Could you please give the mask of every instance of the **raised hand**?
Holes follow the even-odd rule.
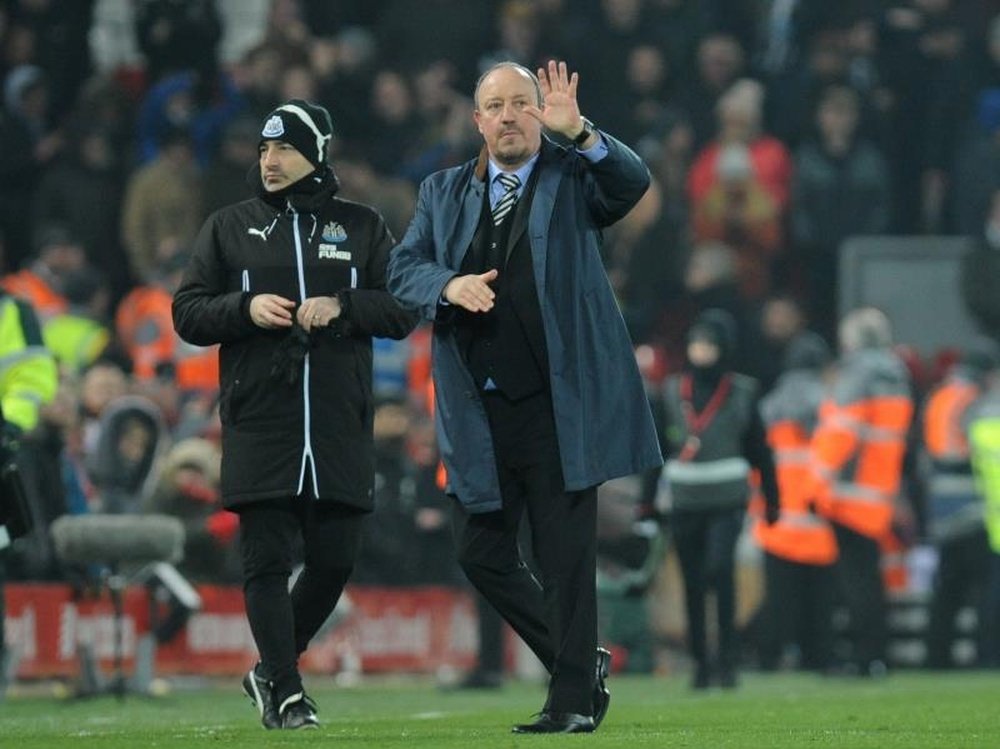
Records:
[[[524,106],[524,111],[534,116],[549,130],[560,133],[571,139],[582,131],[583,123],[576,97],[579,77],[576,72],[569,74],[566,63],[550,60],[547,68],[539,68],[537,72],[544,104],[541,109],[531,105]]]

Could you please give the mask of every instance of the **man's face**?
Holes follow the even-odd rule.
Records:
[[[314,171],[313,164],[295,148],[286,142],[277,140],[266,140],[260,145],[259,162],[262,181],[267,192],[276,192],[285,188]]]
[[[516,168],[522,165],[540,149],[542,124],[533,116],[524,111],[525,106],[538,104],[536,88],[533,81],[524,71],[511,67],[501,67],[489,74],[482,82],[479,89],[474,116],[476,124],[493,159],[504,167]]]

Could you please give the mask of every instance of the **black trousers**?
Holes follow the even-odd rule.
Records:
[[[458,561],[469,579],[534,652],[551,675],[545,710],[592,715],[597,635],[596,596],[596,487],[574,492],[565,491],[549,394],[543,392],[514,403],[498,392],[483,394],[494,443],[503,504],[501,511],[469,515],[457,504],[454,525]],[[530,522],[532,554],[541,582],[529,571],[518,546],[518,529],[525,512]]]
[[[816,565],[796,563],[766,552],[764,559],[766,590],[760,622],[760,650],[761,666],[767,670],[778,668],[785,645],[794,643],[799,645],[801,656],[799,666],[804,669],[823,671],[832,665],[833,644],[832,631],[832,611],[834,579],[832,565]]]
[[[703,669],[709,666],[707,639],[706,601],[709,590],[715,593],[718,630],[718,664],[723,670],[736,668],[738,657],[735,616],[736,612],[734,570],[736,544],[742,527],[744,509],[740,508],[714,511],[677,511],[671,518],[672,535],[676,546],[684,584],[689,646],[697,666]]]
[[[927,665],[932,668],[950,668],[956,665],[952,656],[952,648],[956,636],[955,619],[960,608],[967,603],[976,606],[979,621],[984,623],[985,589],[989,571],[991,553],[985,527],[971,533],[946,541],[939,546],[939,563],[934,583],[927,637]],[[984,651],[986,627],[980,626],[980,642],[978,650],[981,655]]]
[[[345,505],[319,502],[300,495],[292,499],[248,505],[240,510],[241,549],[243,566],[245,604],[250,627],[260,655],[259,674],[274,682],[276,698],[280,701],[302,690],[302,680],[297,668],[298,658],[336,606],[352,570],[359,548],[364,513]],[[288,588],[289,577],[300,556],[305,565],[290,592]]]
[[[476,593],[479,644],[476,670],[484,673],[497,674],[502,674],[504,669],[503,658],[504,652],[503,619],[491,603],[483,595]]]
[[[849,614],[853,659],[863,669],[874,661],[885,661],[887,642],[887,605],[880,564],[881,558],[878,542],[838,523],[832,523],[839,549],[839,558],[835,565],[838,590]]]

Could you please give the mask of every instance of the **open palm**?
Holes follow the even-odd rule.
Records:
[[[538,75],[543,101],[542,107],[527,106],[524,110],[537,118],[547,129],[569,136],[575,135],[580,129],[581,117],[576,96],[578,81],[578,73],[569,74],[566,63],[552,60],[548,64],[548,68],[538,68]]]

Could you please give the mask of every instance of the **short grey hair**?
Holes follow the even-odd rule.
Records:
[[[493,72],[501,68],[511,68],[525,73],[530,79],[535,87],[537,102],[536,102],[539,107],[543,104],[543,99],[539,80],[536,74],[523,65],[514,61],[502,61],[494,64],[489,67],[481,74],[477,80],[474,91],[474,106],[477,111],[479,109],[478,100],[478,94],[483,81]]]
[[[887,315],[880,309],[873,307],[861,307],[846,314],[839,325],[838,336],[841,347],[844,352],[853,352],[861,349],[882,348],[889,348],[893,342],[892,325]]]

